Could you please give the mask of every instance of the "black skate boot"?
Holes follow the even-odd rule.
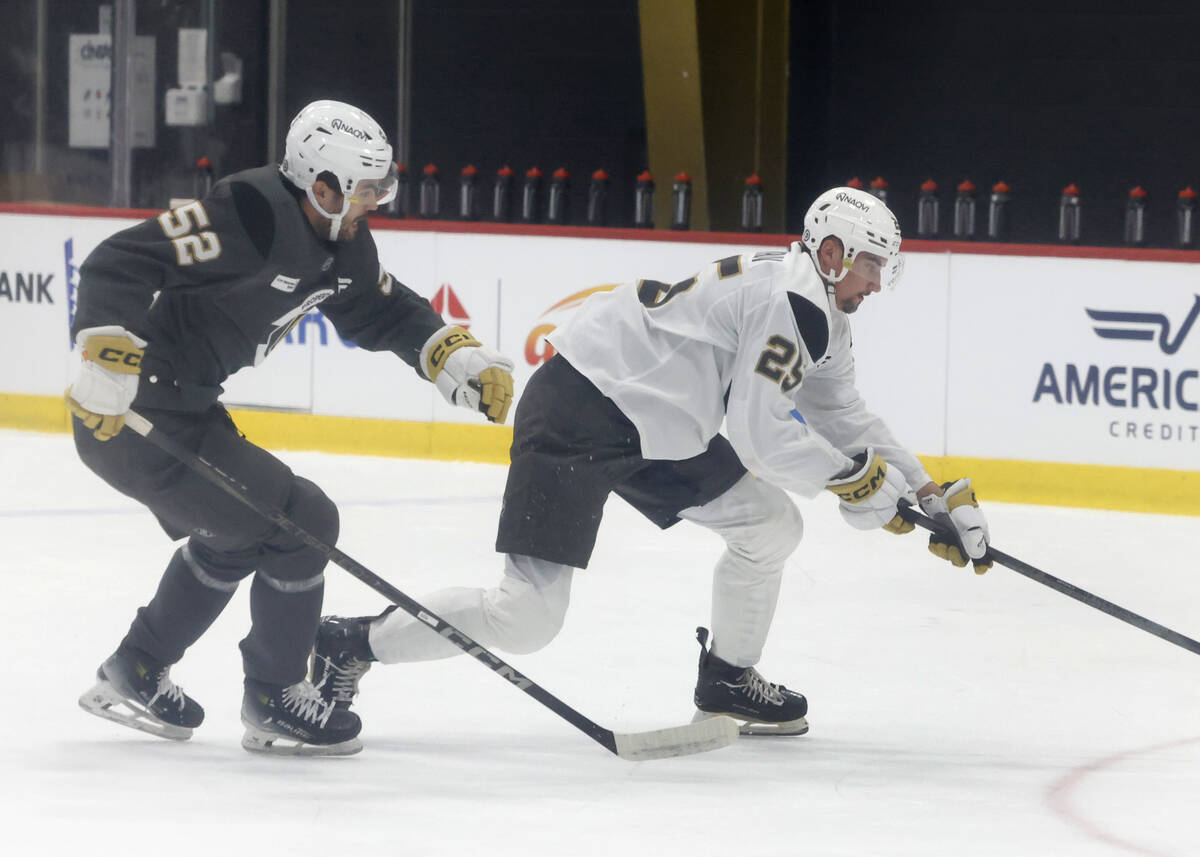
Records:
[[[191,736],[193,729],[203,723],[204,709],[170,680],[168,667],[141,650],[123,644],[97,669],[97,684],[79,699],[80,706],[90,713],[160,737],[176,740],[185,740]]]
[[[354,712],[337,708],[323,700],[319,691],[307,680],[285,687],[270,685],[246,678],[241,718],[246,728],[241,744],[248,751],[289,755],[349,755],[362,750],[358,737],[362,722]]]
[[[800,735],[809,731],[806,720],[807,702],[804,696],[781,685],[769,683],[752,667],[736,667],[716,657],[706,645],[709,634],[707,628],[697,628],[697,637],[702,650],[699,662],[699,674],[694,697],[697,712],[692,722],[720,715],[726,715],[739,721],[741,735]]]
[[[370,624],[376,617],[346,617],[324,616],[318,627],[312,662],[312,683],[320,693],[324,701],[341,709],[348,709],[357,695],[359,682],[376,659],[369,646],[368,633]]]

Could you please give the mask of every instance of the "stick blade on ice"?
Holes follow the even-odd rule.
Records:
[[[736,741],[739,734],[737,722],[728,717],[719,716],[683,726],[637,733],[614,733],[617,755],[627,760],[638,761],[690,755],[715,750],[729,745]]]

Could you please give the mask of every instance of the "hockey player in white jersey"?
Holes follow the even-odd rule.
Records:
[[[899,275],[901,238],[898,222],[883,202],[861,191],[838,187],[819,196],[805,216],[803,239],[788,250],[729,256],[674,284],[643,280],[589,297],[567,324],[549,336],[558,353],[535,372],[518,403],[509,471],[496,546],[504,556],[504,576],[495,588],[447,588],[421,599],[423,604],[485,646],[513,653],[530,653],[550,643],[562,626],[575,569],[587,568],[607,496],[615,492],[663,529],[683,520],[714,530],[728,545],[714,568],[711,629],[697,628],[702,653],[694,699],[698,718],[726,714],[742,722],[744,734],[802,734],[808,730],[806,697],[763,677],[756,671],[773,617],[785,562],[801,540],[802,518],[787,492],[811,499],[827,488],[837,494],[844,519],[859,529],[913,530],[896,512],[901,499],[915,499],[955,537],[931,537],[931,551],[961,567],[972,560],[978,573],[986,570],[987,527],[968,478],[940,486],[865,406],[855,387],[848,314]],[[403,612],[368,618],[325,617],[317,635],[313,681],[332,702],[349,705],[369,664],[445,658],[461,651]]]

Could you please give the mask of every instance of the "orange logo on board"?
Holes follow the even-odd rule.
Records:
[[[544,338],[569,317],[570,313],[586,299],[596,293],[610,291],[620,285],[615,283],[588,288],[574,294],[554,304],[543,313],[527,337],[524,350],[525,359],[528,365],[537,366],[547,361],[556,353],[554,347]]]

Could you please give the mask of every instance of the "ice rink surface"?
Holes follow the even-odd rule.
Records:
[[[943,856],[1200,855],[1200,658],[1000,567],[981,578],[928,555],[923,534],[856,533],[839,519],[832,495],[800,503],[807,535],[789,565],[761,672],[808,695],[811,732],[800,738],[750,738],[706,755],[634,764],[617,758],[468,658],[374,669],[363,682],[364,752],[345,759],[275,759],[249,755],[239,746],[240,660],[236,644],[248,627],[247,586],[171,675],[207,708],[207,720],[188,743],[167,742],[87,715],[75,703],[153,589],[173,548],[150,515],[83,469],[67,436],[0,431],[4,700],[0,809],[6,854],[335,855],[655,855]],[[663,534],[613,497],[590,569],[578,575],[565,630],[548,649],[510,661],[580,712],[617,732],[687,723],[698,649],[693,630],[708,620],[710,568],[722,546],[714,535],[684,522]],[[281,452],[293,469],[319,483],[342,509],[340,548],[415,598],[444,585],[490,585],[501,573],[493,545],[504,467]],[[1192,638],[1200,637],[1200,520],[989,503],[981,492],[996,547]],[[326,611],[377,613],[383,599],[332,565],[327,572]]]

